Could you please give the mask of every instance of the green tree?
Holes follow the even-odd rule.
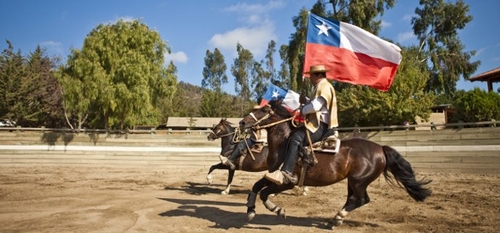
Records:
[[[412,18],[413,31],[419,40],[421,49],[425,53],[421,60],[428,62],[430,73],[430,77],[426,89],[435,93],[439,94],[443,92],[448,95],[452,95],[456,89],[456,82],[462,77],[466,80],[475,72],[480,63],[479,61],[473,62],[469,61],[476,51],[464,52],[465,47],[462,44],[458,35],[458,31],[464,28],[474,17],[467,15],[470,7],[461,0],[459,0],[454,3],[449,3],[442,0],[419,0],[422,7],[415,10],[417,17]]]
[[[62,119],[61,102],[61,91],[56,79],[51,72],[57,62],[57,58],[51,58],[46,55],[44,50],[39,46],[26,57],[22,56],[21,51],[14,52],[14,48],[11,43],[7,40],[8,48],[3,51],[0,60],[0,95],[2,98],[0,105],[0,117],[7,118],[16,121],[19,125],[26,126],[34,126],[61,127],[60,119]]]
[[[202,98],[199,111],[201,117],[228,117],[231,113],[230,108],[231,104],[231,100],[227,94],[220,92],[208,90],[204,90]]]
[[[373,33],[377,34],[380,29],[381,19],[376,17],[382,16],[386,9],[392,8],[395,4],[395,0],[359,0],[355,1],[343,0],[331,0],[327,3],[323,1],[319,0],[313,5],[310,11],[304,8],[300,10],[299,15],[293,18],[293,25],[297,31],[291,34],[285,58],[290,69],[290,89],[298,91],[303,85],[303,60],[305,48],[306,35],[309,12],[322,16],[331,18],[353,24]],[[327,4],[332,4],[333,11],[327,11]]]
[[[226,66],[224,57],[217,47],[215,48],[213,53],[208,50],[206,51],[205,60],[204,58],[205,66],[203,69],[203,79],[201,84],[203,88],[208,88],[212,90],[220,93],[222,89],[222,85],[228,83],[228,78],[226,72],[227,66]]]
[[[20,121],[25,120],[24,125],[43,125],[49,127],[62,127],[61,119],[63,118],[62,103],[62,97],[61,88],[55,76],[51,71],[51,70],[55,69],[57,59],[48,57],[40,46],[38,46],[34,51],[30,53],[27,59],[26,80],[22,81],[21,92],[21,101],[17,102],[18,109],[24,109],[23,114]]]
[[[493,119],[498,120],[500,119],[500,94],[493,92],[489,92],[482,90],[478,88],[474,88],[474,89],[467,92],[465,91],[458,91],[456,94],[457,97],[453,105],[455,109],[454,119],[455,121],[472,122],[485,121],[489,121]]]
[[[264,93],[265,93],[267,87],[270,82],[277,79],[277,73],[274,66],[274,54],[276,51],[276,44],[274,40],[271,40],[268,45],[268,47],[266,52],[265,59],[259,62],[254,62],[254,66],[251,73],[251,81],[253,92],[253,97],[256,102],[260,102]]]
[[[67,73],[62,75],[62,82],[70,82],[64,79],[80,79],[82,83],[91,83],[93,89],[89,95],[93,95],[92,101],[89,105],[91,118],[89,122],[93,127],[116,128],[122,129],[138,124],[156,124],[162,116],[157,107],[161,102],[161,96],[173,96],[174,89],[166,89],[170,85],[175,85],[174,75],[164,69],[164,54],[170,51],[167,45],[156,31],[150,29],[138,20],[129,22],[120,20],[114,24],[99,25],[91,31],[85,39],[82,49],[73,51],[68,60],[68,66],[63,70]],[[75,103],[75,100],[64,99],[68,103]]]
[[[26,72],[25,59],[22,55],[20,51],[15,52],[13,46],[11,42],[7,40],[8,48],[3,50],[0,59],[0,96],[2,101],[0,101],[0,117],[7,118],[19,122],[20,117],[22,117],[22,113],[16,111],[16,102],[18,102],[20,97],[20,88],[23,81],[23,77],[26,76]]]
[[[434,95],[424,91],[428,76],[425,64],[418,61],[418,48],[414,47],[403,49],[403,59],[398,69],[398,72],[391,87],[386,93],[369,87],[351,85],[342,91],[337,93],[339,105],[339,113],[340,125],[345,126],[371,126],[383,124],[384,125],[401,125],[405,121],[414,122],[415,116],[420,116],[424,118],[428,118],[430,114],[430,108],[433,104],[434,100]]]
[[[279,70],[277,78],[272,80],[272,83],[278,86],[288,89],[290,88],[290,68],[287,62],[288,45],[283,45],[281,47],[280,45],[279,55],[282,61],[280,65],[280,70]]]
[[[251,93],[250,84],[252,71],[254,67],[255,62],[252,53],[248,50],[243,47],[239,42],[237,45],[237,52],[238,56],[234,60],[234,62],[231,68],[231,72],[235,79],[235,91],[241,100],[240,110],[240,114],[244,114],[249,107],[247,102],[250,101]]]
[[[307,9],[304,8],[300,10],[299,15],[293,18],[293,24],[296,29],[295,33],[291,34],[289,43],[286,49],[287,53],[285,57],[288,64],[290,77],[289,78],[290,83],[288,85],[291,90],[299,91],[300,87],[305,86],[302,84],[303,76],[303,67],[306,36],[308,17],[309,13]],[[319,12],[310,11],[316,14]],[[283,46],[281,50],[285,50]]]
[[[222,85],[227,83],[228,79],[226,73],[227,67],[225,63],[224,57],[219,50],[215,48],[213,53],[208,50],[206,51],[205,62],[205,66],[203,69],[203,74],[202,87],[205,88],[202,98],[200,106],[199,112],[202,117],[217,117],[226,115],[228,110],[228,106],[229,102],[222,90]]]
[[[378,34],[381,28],[382,19],[377,17],[384,15],[385,9],[389,9],[394,7],[396,0],[330,0],[329,3],[332,4],[333,11],[330,17],[332,17],[340,21],[346,22],[355,25],[364,29],[374,34]],[[318,6],[317,9],[319,10],[323,8]]]
[[[172,116],[177,109],[174,103],[174,97],[179,90],[177,80],[177,68],[172,61],[168,65],[167,69],[163,71],[162,79],[156,79],[159,83],[156,85],[164,85],[164,88],[155,89],[151,89],[154,91],[159,90],[161,91],[152,95],[155,99],[154,102],[158,102],[157,108],[160,114],[159,123],[163,124],[167,122],[169,116]]]

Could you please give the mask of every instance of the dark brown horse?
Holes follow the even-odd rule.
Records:
[[[339,212],[329,221],[327,226],[332,228],[341,224],[348,213],[370,202],[366,187],[383,173],[387,181],[392,184],[392,178],[415,200],[419,202],[423,201],[431,194],[431,190],[423,187],[432,181],[417,181],[411,165],[394,149],[386,145],[382,146],[372,141],[360,138],[343,139],[339,151],[335,154],[316,151],[315,156],[318,162],[307,170],[304,179],[304,185],[311,186],[325,186],[334,184],[347,178],[347,199],[345,204]],[[293,130],[303,128],[294,128],[290,114],[282,105],[280,101],[272,101],[270,104],[259,109],[255,109],[240,122],[240,128],[266,128],[268,132],[269,160],[276,160],[268,170],[276,171],[284,160],[287,141]],[[250,221],[255,215],[255,203],[258,192],[266,208],[280,216],[286,216],[283,208],[277,206],[268,199],[269,195],[293,188],[294,184],[290,183],[279,185],[263,178],[255,183],[248,197],[247,212]],[[299,161],[294,172],[299,178],[302,165]],[[388,173],[392,173],[393,178]]]
[[[230,122],[223,118],[219,123],[212,128],[212,132],[206,137],[210,142],[219,138],[221,139],[221,155],[227,157],[232,151],[237,142],[234,138],[235,136],[235,129]],[[268,170],[267,159],[268,151],[267,146],[264,146],[260,152],[258,153],[254,151],[252,152],[255,159],[254,161],[252,157],[248,152],[241,163],[239,162],[235,164],[237,170],[241,170],[251,172],[259,172]],[[228,166],[221,163],[213,165],[210,168],[206,178],[209,184],[212,184],[212,177],[211,173],[216,169],[223,169],[228,170],[228,177],[226,189],[224,189],[220,194],[229,194],[232,181],[234,176],[235,170],[231,170]]]

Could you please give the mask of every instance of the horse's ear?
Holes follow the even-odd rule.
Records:
[[[226,118],[221,118],[221,121],[226,121],[228,119]]]

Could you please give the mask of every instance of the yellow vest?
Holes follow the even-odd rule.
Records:
[[[322,96],[326,101],[326,106],[330,114],[330,118],[328,124],[328,130],[334,127],[338,127],[337,108],[337,102],[334,88],[329,81],[325,78],[318,83],[315,88],[314,95],[311,99],[318,98],[316,97]],[[313,133],[317,131],[319,127],[320,121],[321,112],[319,111],[313,114],[309,114],[307,117],[306,128]]]

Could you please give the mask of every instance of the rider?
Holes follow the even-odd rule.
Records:
[[[283,167],[281,169],[271,173],[267,173],[265,177],[275,183],[279,184],[291,182],[297,184],[297,178],[294,174],[294,169],[297,161],[299,147],[308,144],[306,130],[309,131],[312,143],[316,142],[322,139],[326,132],[333,128],[338,127],[337,110],[337,103],[335,91],[332,85],[326,78],[326,74],[329,70],[322,65],[310,66],[310,71],[304,73],[310,75],[311,82],[314,86],[314,92],[310,99],[310,101],[306,103],[305,97],[301,96],[300,102],[305,104],[299,111],[301,115],[305,116],[306,120],[305,124],[301,126],[290,136],[288,143],[287,153]]]
[[[222,163],[230,167],[230,169],[235,170],[235,164],[240,155],[244,154],[245,150],[248,144],[248,148],[252,148],[256,143],[266,143],[267,141],[267,131],[264,129],[260,129],[258,130],[252,130],[251,133],[252,131],[251,137],[247,138],[243,140],[239,141],[231,153],[227,158],[227,160],[225,157],[221,157]],[[258,108],[261,106],[256,106],[253,108]]]

